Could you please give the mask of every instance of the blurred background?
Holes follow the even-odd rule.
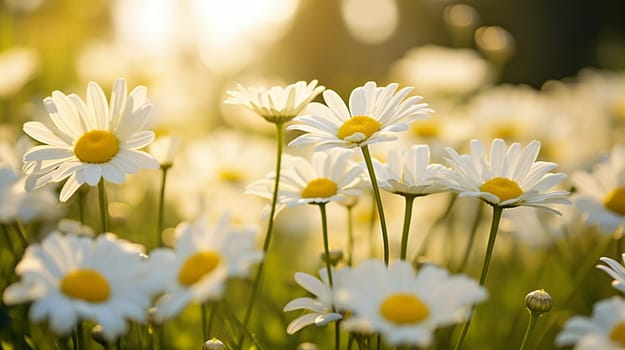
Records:
[[[441,148],[451,146],[461,151],[472,137],[489,144],[494,137],[525,143],[538,138],[542,143],[541,158],[558,162],[560,172],[586,170],[615,145],[625,140],[625,0],[542,0],[479,0],[463,2],[432,0],[0,0],[0,143],[14,145],[21,135],[24,121],[49,120],[41,101],[55,90],[85,96],[87,81],[96,81],[108,95],[116,78],[124,76],[130,88],[145,84],[154,107],[152,125],[158,136],[174,135],[182,141],[168,180],[165,243],[171,243],[172,227],[203,212],[233,211],[235,221],[265,225],[259,218],[266,201],[242,193],[248,184],[261,178],[274,167],[273,125],[240,106],[223,104],[227,90],[236,89],[236,84],[268,86],[314,80],[347,98],[351,90],[371,79],[383,85],[393,81],[412,86],[436,111],[430,121],[416,123],[400,142],[429,144],[434,161],[440,161]],[[595,232],[581,227],[579,212],[565,212],[564,217],[549,217],[519,208],[504,217],[491,282],[495,292],[482,314],[491,316],[475,321],[473,344],[490,344],[492,349],[509,348],[509,340],[521,341],[526,313],[520,303],[527,291],[543,287],[551,291],[560,313],[553,313],[536,342],[541,349],[553,349],[553,339],[564,321],[574,313],[589,313],[594,301],[613,294],[606,275],[578,275],[579,260],[603,238]],[[260,306],[276,322],[268,323],[264,315],[254,322],[263,338],[278,348],[292,348],[301,340],[319,339],[321,331],[313,329],[285,340],[284,329],[289,319],[280,309],[292,297],[304,294],[292,279],[294,271],[312,272],[319,267],[320,241],[318,215],[312,208],[296,208],[277,219],[277,230],[289,235],[276,235],[274,255],[268,256],[269,272],[274,272],[269,306]],[[489,215],[476,216],[475,202],[458,201],[451,217],[441,216],[450,203],[444,194],[415,203],[410,259],[422,258],[416,249],[430,244],[427,258],[449,267],[460,266],[460,252],[465,248],[467,219],[481,232],[486,233]],[[146,172],[118,187],[111,184],[109,212],[115,233],[151,247],[156,243],[146,239],[146,232],[153,231],[155,206],[160,173]],[[364,197],[354,211],[356,228],[361,232],[355,251],[356,260],[375,254],[377,243],[370,237],[372,199]],[[386,196],[393,251],[397,251],[402,220],[402,202]],[[345,247],[345,211],[338,207],[330,214],[332,246]],[[469,274],[476,277],[485,238],[481,237],[469,262]],[[56,205],[74,219],[78,216],[76,202]],[[580,240],[576,250],[563,243],[564,231]],[[195,338],[182,331],[175,344],[189,345]],[[13,158],[15,177],[19,177],[21,155]],[[592,272],[598,252],[583,264]],[[231,300],[241,300],[247,288],[238,288]],[[375,146],[376,157],[383,159],[384,143]],[[501,315],[514,315],[510,322],[500,322]],[[433,232],[431,241],[424,243],[425,232]],[[594,290],[579,287],[602,285]]]

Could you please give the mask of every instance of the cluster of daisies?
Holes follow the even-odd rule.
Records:
[[[299,271],[294,278],[311,296],[296,298],[284,306],[284,311],[306,310],[289,324],[285,332],[292,334],[309,325],[325,326],[334,321],[338,348],[340,330],[362,340],[380,335],[387,344],[425,347],[432,344],[435,329],[471,319],[475,305],[487,300],[486,273],[502,210],[528,206],[559,214],[558,206],[572,203],[585,212],[588,222],[611,234],[625,223],[625,148],[618,147],[590,173],[578,172],[571,178],[577,190],[573,197],[565,187],[566,174],[553,172],[558,164],[539,160],[540,141],[508,144],[502,139],[493,139],[489,148],[476,139],[470,142],[467,155],[446,147],[443,157],[447,164],[432,163],[428,144],[389,147],[386,156],[377,160],[369,150],[375,144],[393,141],[415,121],[429,118],[432,111],[420,96],[411,96],[412,88],[368,82],[352,91],[346,103],[335,91],[321,87],[314,80],[271,89],[238,87],[225,102],[247,107],[277,126],[278,148],[275,171],[248,186],[247,191],[271,202],[262,215],[269,223],[262,249],[258,247],[257,228],[237,226],[226,213],[215,223],[205,215],[176,225],[174,247],[159,247],[147,253],[145,247],[104,232],[92,237],[70,232],[53,231],[37,243],[29,244],[15,270],[20,279],[2,291],[5,304],[32,302],[29,313],[31,321],[48,320],[51,329],[60,334],[68,334],[84,319],[100,324],[105,338],[113,342],[128,331],[128,321],[162,324],[180,314],[190,302],[203,304],[224,297],[228,278],[250,277],[253,265],[259,264],[258,272],[253,277],[255,294],[268,248],[274,218],[279,212],[310,203],[321,208],[325,268],[316,276]],[[98,187],[100,198],[105,197],[104,182],[120,184],[141,169],[170,169],[177,142],[169,139],[153,142],[154,152],[143,151],[156,137],[148,128],[151,109],[144,86],[128,92],[123,78],[115,83],[109,101],[97,83],[88,84],[86,101],[74,94],[66,95],[56,90],[44,102],[52,123],[26,122],[24,132],[40,144],[23,151],[22,178],[14,168],[10,182],[20,182],[30,193],[41,193],[40,205],[51,196],[50,186],[64,182],[58,199],[65,203],[84,186]],[[410,230],[411,203],[415,198],[445,191],[479,199],[495,210],[489,246],[479,282],[465,275],[451,275],[445,268],[427,264],[417,269],[408,262],[407,241]],[[328,250],[326,204],[331,202],[350,207],[363,195],[374,195],[384,243],[384,260],[372,257],[344,266],[333,264]],[[617,297],[596,305],[593,321],[574,317],[557,339],[559,344],[610,342],[625,346],[624,300]],[[390,251],[380,189],[406,199],[406,214],[400,254]],[[292,149],[315,146],[311,157],[281,153],[285,129],[298,134],[287,144]],[[625,285],[625,268],[607,257],[602,268],[615,278],[617,289]],[[252,296],[242,326],[246,327],[255,300]],[[321,93],[325,103],[312,101]]]

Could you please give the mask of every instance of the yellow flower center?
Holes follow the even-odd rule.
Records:
[[[612,107],[612,111],[614,115],[617,119],[621,121],[625,121],[625,96],[622,97],[615,101]]]
[[[420,299],[413,295],[409,294],[393,294],[384,300],[380,307],[380,314],[387,320],[398,325],[414,324],[427,318],[429,314],[429,309]]]
[[[221,258],[219,254],[213,251],[201,251],[187,258],[179,271],[178,278],[179,283],[185,286],[190,286],[194,284],[211,272],[219,265]]]
[[[74,152],[76,156],[80,161],[88,163],[104,163],[110,161],[119,151],[119,142],[115,135],[108,131],[104,130],[93,130],[86,133],[78,139],[74,147]]]
[[[370,117],[366,116],[354,116],[344,123],[339,127],[338,132],[338,136],[341,140],[351,136],[356,133],[361,133],[365,135],[364,141],[365,140],[372,136],[376,132],[380,130],[382,124],[376,120]]]
[[[439,123],[433,120],[420,120],[413,123],[412,127],[412,131],[415,136],[426,138],[435,138],[439,136],[441,132]]]
[[[110,288],[106,278],[96,271],[91,269],[79,269],[69,273],[61,280],[60,289],[64,294],[72,298],[79,299],[94,303],[106,301],[110,295]]]
[[[625,215],[625,187],[621,187],[613,190],[609,192],[604,201],[604,206],[613,212],[621,215]]]
[[[625,346],[625,322],[621,322],[619,323],[613,327],[609,335],[610,339],[611,340],[616,343],[617,343],[622,346]]]
[[[337,186],[332,180],[325,178],[318,178],[310,181],[302,191],[301,196],[304,198],[324,198],[332,196],[337,193]]]
[[[496,177],[487,181],[480,187],[480,191],[485,192],[491,193],[497,196],[500,201],[505,201],[511,199],[516,198],[522,195],[523,191],[516,182],[507,178],[500,177]]]
[[[218,174],[219,179],[225,182],[236,183],[241,181],[243,177],[241,172],[237,169],[231,168],[224,168],[219,171]]]
[[[517,141],[517,140],[521,133],[520,127],[514,123],[502,123],[498,125],[493,129],[493,136],[496,138],[501,138],[505,140],[512,141]]]

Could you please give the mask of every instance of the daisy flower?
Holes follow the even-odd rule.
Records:
[[[153,278],[163,282],[162,289],[164,293],[157,302],[154,315],[157,322],[162,322],[178,314],[189,302],[202,302],[219,299],[223,294],[226,280],[231,277],[248,275],[251,265],[260,261],[263,255],[260,251],[254,249],[255,233],[252,229],[236,229],[230,226],[230,219],[228,215],[222,215],[219,221],[213,225],[203,216],[191,223],[183,222],[176,227],[175,249],[159,248],[151,252],[148,262],[150,272]]]
[[[28,191],[37,188],[51,182],[60,182],[67,179],[60,193],[60,200],[65,203],[84,182],[95,187],[102,178],[117,184],[124,182],[126,175],[136,173],[140,168],[157,169],[160,165],[150,154],[138,150],[151,143],[154,138],[154,132],[144,130],[152,107],[146,100],[146,87],[139,86],[128,95],[125,81],[119,78],[115,83],[110,100],[110,107],[101,88],[94,82],[88,83],[86,104],[75,94],[66,95],[59,91],[55,91],[43,101],[54,125],[48,126],[40,122],[28,122],[23,125],[24,132],[44,145],[34,147],[24,155],[24,170],[29,176],[26,187]]]
[[[612,286],[621,292],[625,292],[625,268],[619,263],[615,260],[608,257],[601,257],[600,260],[608,266],[602,265],[597,265],[596,267],[601,270],[607,273],[615,279],[612,282]],[[625,261],[625,253],[622,256],[623,261]]]
[[[471,148],[471,154],[461,156],[453,149],[447,148],[447,158],[452,170],[445,170],[443,174],[443,182],[453,190],[459,192],[460,197],[470,196],[479,198],[491,205],[503,208],[522,206],[530,206],[542,208],[558,213],[556,209],[548,207],[549,204],[570,204],[565,197],[570,193],[566,191],[560,191],[546,192],[551,188],[566,179],[566,175],[562,173],[550,173],[558,165],[551,162],[536,161],[540,148],[540,142],[533,140],[522,150],[520,143],[514,143],[508,148],[502,139],[493,140],[489,155],[478,140],[473,139],[470,144]]]
[[[473,280],[465,276],[450,276],[446,270],[432,265],[426,265],[416,273],[411,265],[404,261],[395,262],[387,268],[383,262],[378,260],[367,260],[351,270],[343,282],[343,287],[336,291],[337,300],[353,313],[350,317],[341,322],[344,329],[366,334],[380,333],[390,345],[414,345],[424,347],[430,345],[436,328],[464,321],[468,316],[471,305],[483,301],[487,298],[487,291]]]
[[[320,279],[306,273],[299,272],[295,273],[295,279],[298,284],[306,290],[315,296],[315,298],[307,297],[296,298],[285,305],[283,311],[307,310],[311,311],[291,321],[287,327],[287,334],[293,334],[305,327],[312,324],[319,326],[323,326],[331,322],[339,320],[343,318],[342,314],[333,310],[341,310],[335,303],[332,286],[331,288],[328,277],[328,272],[326,268],[319,270]],[[334,289],[341,285],[341,271],[338,272],[332,269]]]
[[[427,103],[418,103],[423,98],[419,96],[405,98],[414,88],[406,87],[396,92],[399,84],[393,83],[383,87],[377,87],[376,83],[370,81],[363,86],[355,88],[352,92],[349,99],[349,108],[335,91],[329,89],[323,92],[323,97],[327,105],[314,102],[307,107],[307,115],[298,117],[293,120],[298,123],[288,126],[287,130],[298,130],[306,133],[289,142],[289,146],[316,143],[315,151],[334,147],[353,148],[396,139],[393,134],[402,131],[408,130],[408,123],[415,120],[428,118],[428,113],[433,111],[427,108]]]
[[[274,86],[269,89],[262,87],[247,87],[237,84],[237,90],[227,91],[228,97],[224,102],[228,104],[236,104],[241,105],[255,112],[270,122],[275,123],[283,123],[292,119],[298,115],[315,97],[326,88],[323,86],[317,86],[318,82],[316,79],[308,83],[301,81],[285,86],[287,87]]]
[[[29,311],[29,316],[32,321],[39,322],[47,318],[50,328],[57,333],[66,335],[82,320],[95,321],[103,327],[103,335],[107,340],[113,341],[128,331],[127,320],[145,322],[154,287],[153,283],[147,279],[144,268],[145,261],[141,246],[118,239],[112,234],[102,234],[95,238],[53,232],[39,244],[30,245],[16,268],[16,273],[21,279],[7,288],[3,294],[3,299],[6,304],[14,304],[33,301]]]
[[[285,157],[278,198],[279,203],[288,207],[293,207],[299,205],[333,202],[343,202],[351,199],[350,196],[361,194],[362,166],[350,162],[353,152],[346,150],[335,150],[328,152],[317,152],[313,154],[311,162],[302,157],[290,156]],[[270,198],[273,181],[275,175],[271,174],[267,178],[249,186],[246,192],[266,198]]]
[[[439,181],[438,174],[445,168],[439,164],[430,164],[430,153],[428,145],[413,145],[407,150],[402,150],[398,148],[393,148],[388,151],[388,159],[386,164],[375,161],[377,178],[380,188],[392,193],[403,195],[416,196],[420,196],[443,191],[447,188]]]
[[[577,191],[574,197],[574,203],[576,207],[585,214],[586,222],[597,226],[602,233],[611,234],[618,230],[625,228],[625,179],[622,175],[625,170],[625,146],[618,145],[613,148],[611,152],[605,160],[594,167],[591,173],[580,171],[575,172],[572,177],[573,183]]]
[[[576,316],[568,320],[564,326],[564,328],[557,336],[555,340],[557,346],[565,346],[574,345],[574,350],[594,350],[598,349],[607,350],[619,350],[625,348],[625,299],[617,296],[597,302],[594,306],[591,318]]]

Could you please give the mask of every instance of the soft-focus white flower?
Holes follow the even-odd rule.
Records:
[[[622,350],[625,346],[625,300],[619,296],[597,302],[593,308],[593,313],[591,318],[579,316],[575,316],[567,321],[563,329],[557,336],[555,340],[556,345],[563,346],[574,345],[573,350]]]
[[[252,110],[270,122],[285,122],[290,120],[297,116],[315,97],[326,88],[322,86],[317,86],[318,80],[314,80],[309,83],[302,81],[282,87],[280,86],[274,86],[269,89],[262,87],[247,87],[237,84],[237,90],[227,91],[229,97],[225,103],[242,105]]]
[[[315,150],[321,150],[334,147],[353,148],[384,141],[396,140],[394,134],[408,129],[408,123],[415,120],[428,118],[428,113],[433,111],[427,108],[427,103],[418,103],[423,98],[419,96],[406,97],[414,88],[406,87],[396,92],[399,84],[393,83],[383,87],[377,87],[376,83],[370,81],[363,86],[355,88],[350,95],[348,107],[338,94],[332,90],[326,90],[323,94],[326,105],[314,102],[308,106],[307,114],[293,119],[297,123],[289,126],[287,130],[297,130],[306,132],[289,143],[290,147],[305,144],[316,144]]]
[[[75,94],[66,95],[59,91],[55,91],[44,102],[54,126],[47,126],[40,122],[26,122],[23,128],[27,134],[44,145],[34,147],[24,155],[24,171],[30,175],[27,181],[27,190],[38,188],[50,182],[60,182],[67,179],[61,191],[60,200],[66,202],[82,184],[97,185],[102,178],[117,184],[124,182],[126,175],[136,173],[140,168],[153,169],[158,168],[158,162],[149,154],[139,150],[151,143],[154,138],[154,132],[144,130],[152,107],[146,100],[146,88],[141,86],[136,88],[127,96],[126,82],[119,78],[114,85],[109,105],[101,88],[94,81],[88,84],[86,104]]]
[[[0,53],[0,74],[3,78],[0,81],[0,97],[8,97],[20,90],[33,76],[39,64],[39,58],[37,53],[34,49],[28,48],[21,48],[15,47]]]
[[[375,160],[376,175],[380,188],[390,192],[402,195],[421,196],[443,191],[447,188],[439,180],[439,174],[444,167],[439,164],[430,164],[430,154],[428,145],[413,145],[407,150],[402,150],[398,148],[389,149],[386,165]]]
[[[337,298],[352,314],[341,323],[346,330],[368,334],[381,333],[384,340],[393,345],[405,344],[424,347],[430,345],[436,328],[464,321],[468,316],[471,305],[483,301],[487,298],[487,291],[473,280],[463,275],[452,276],[444,269],[427,264],[416,273],[411,265],[404,261],[395,262],[387,268],[383,262],[378,260],[367,260],[351,270],[343,280],[342,288],[336,291]]]
[[[574,204],[578,208],[585,214],[587,223],[598,226],[599,230],[603,233],[610,234],[614,233],[625,228],[625,179],[622,175],[625,170],[625,146],[617,145],[612,150],[606,159],[602,162],[594,166],[591,173],[580,171],[573,173],[572,180],[576,190],[574,197]]]
[[[419,91],[427,91],[434,96],[443,97],[466,95],[493,81],[495,75],[494,68],[490,63],[473,50],[453,48],[430,45],[426,45],[411,49],[400,59],[391,66],[391,77],[399,79],[406,84],[413,86]]]
[[[28,222],[39,219],[50,219],[57,218],[61,213],[61,209],[58,205],[57,195],[55,194],[53,186],[46,186],[31,192],[25,192],[26,177],[21,172],[22,158],[25,152],[33,146],[32,142],[24,135],[13,146],[7,142],[0,141],[0,221],[5,223],[12,222],[19,220],[23,222]]]
[[[109,341],[113,341],[128,331],[127,319],[143,323],[147,317],[147,309],[151,302],[151,296],[154,291],[154,284],[146,278],[144,257],[141,246],[118,239],[113,234],[103,234],[94,239],[85,236],[63,235],[54,231],[39,244],[30,245],[15,270],[21,280],[9,286],[3,293],[3,299],[6,304],[13,304],[33,301],[29,311],[29,316],[32,321],[39,322],[47,318],[52,331],[61,334],[67,334],[82,320],[94,321],[103,326],[103,334]]]
[[[156,159],[162,168],[168,168],[172,166],[174,158],[176,155],[181,141],[180,138],[173,136],[162,136],[158,137],[150,144],[149,149],[150,154]]]
[[[151,277],[161,282],[164,293],[157,302],[154,315],[157,322],[162,322],[180,313],[188,303],[193,302],[203,303],[209,300],[219,299],[223,294],[226,280],[231,277],[242,277],[247,275],[252,264],[258,263],[262,259],[263,253],[254,247],[256,233],[248,228],[238,229],[231,227],[229,215],[224,214],[217,223],[213,224],[204,216],[191,223],[182,222],[176,228],[176,240],[174,249],[164,248],[159,248],[152,251],[148,261]]]
[[[333,290],[330,286],[329,282],[327,269],[324,268],[319,271],[320,279],[306,273],[299,272],[295,273],[295,279],[298,284],[309,292],[313,294],[316,298],[306,297],[300,297],[291,301],[284,306],[283,311],[307,310],[311,311],[291,321],[287,327],[287,333],[292,334],[309,325],[323,326],[331,322],[339,320],[343,318],[339,308],[335,300]],[[332,269],[333,283],[335,290],[341,285],[342,270],[338,271]]]
[[[608,257],[601,257],[600,260],[608,266],[602,265],[597,265],[596,267],[601,270],[607,273],[614,278],[611,284],[613,287],[622,292],[625,292],[625,269],[622,264],[621,264],[615,260]],[[625,254],[622,254],[622,260],[625,261]]]
[[[530,206],[542,208],[560,213],[547,205],[552,204],[570,204],[566,197],[570,193],[566,191],[546,192],[567,178],[563,173],[550,173],[558,165],[551,162],[536,161],[540,148],[540,143],[534,140],[522,149],[519,143],[514,143],[508,148],[502,139],[494,139],[488,154],[479,141],[474,139],[470,142],[472,153],[460,156],[455,150],[448,148],[446,157],[452,169],[444,171],[443,175],[445,184],[459,193],[460,197],[477,197],[494,206],[505,207]]]
[[[301,157],[285,155],[283,163],[284,170],[281,175],[278,197],[278,203],[291,207],[299,205],[347,201],[351,196],[360,194],[362,190],[360,186],[363,167],[350,161],[354,153],[349,150],[331,150],[327,152],[314,152],[311,162]],[[270,174],[268,177],[249,186],[246,193],[255,194],[265,198],[271,198],[275,174]]]

